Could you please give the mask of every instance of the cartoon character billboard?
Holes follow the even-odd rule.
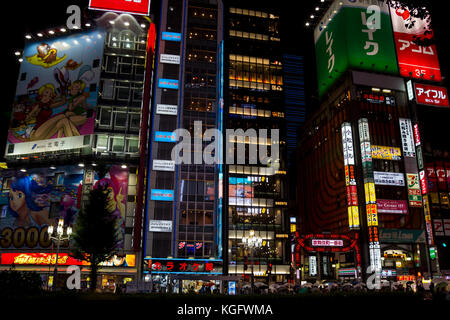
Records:
[[[24,58],[20,69],[8,138],[8,143],[15,143],[92,134],[94,129],[95,115],[95,108],[97,104],[98,88],[102,59],[105,33],[101,31],[94,31],[27,44],[23,54]]]
[[[2,187],[0,201],[1,210],[0,221],[0,249],[29,248],[48,248],[52,245],[47,234],[47,226],[56,225],[59,218],[63,218],[66,226],[75,224],[80,205],[84,170],[77,166],[60,166],[62,167],[30,169],[25,173],[13,170],[6,170],[2,172]],[[94,188],[102,186],[104,190],[109,191],[107,209],[117,219],[120,240],[119,247],[123,247],[123,243],[128,183],[128,171],[118,166],[111,166],[105,176],[101,179],[97,176],[95,177]]]

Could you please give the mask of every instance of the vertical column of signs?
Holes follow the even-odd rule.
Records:
[[[381,263],[381,254],[379,238],[377,205],[372,158],[372,152],[370,138],[369,124],[368,119],[362,118],[358,122],[360,142],[361,144],[361,153],[363,173],[365,196],[367,220],[369,239],[369,249],[371,266],[373,271],[381,271],[382,268]]]
[[[151,192],[150,199],[154,201],[174,201],[174,190],[156,189],[152,189]],[[152,168],[153,171],[175,172],[175,161],[171,160],[153,159]],[[175,143],[177,140],[175,132],[159,131],[154,131],[153,142],[166,143]],[[158,232],[172,232],[171,227],[172,221],[160,221],[152,220],[149,225],[149,231]],[[177,116],[178,105],[168,105],[160,103],[156,105],[156,114],[164,116]],[[172,89],[173,90],[178,90],[179,86],[179,81],[175,79],[169,79],[159,78],[157,82],[158,88],[162,90]],[[159,62],[162,64],[180,64],[180,56],[160,53]],[[170,41],[181,42],[181,34],[172,32],[162,32],[161,36],[161,40],[166,41]],[[159,223],[170,223],[170,227],[163,230],[158,227],[154,227]]]
[[[422,196],[420,188],[419,176],[418,171],[416,159],[416,151],[414,137],[411,120],[404,118],[400,118],[399,121],[401,138],[404,157],[407,184],[409,207],[422,207]]]
[[[427,181],[422,152],[422,148],[419,128],[419,124],[415,123],[413,127],[415,148],[416,146],[417,161],[419,173],[420,187],[422,195],[423,206],[427,236],[428,243],[430,246],[434,245],[434,241],[432,229],[432,223],[431,219],[430,206],[428,194],[428,190]]]
[[[355,176],[355,165],[354,148],[352,130],[350,123],[343,123],[341,127],[342,134],[343,152],[344,160],[345,176],[347,197],[348,217],[349,222],[349,226],[351,230],[356,230],[360,228],[359,213],[358,201],[357,192],[357,186]]]

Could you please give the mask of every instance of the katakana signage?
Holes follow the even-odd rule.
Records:
[[[429,15],[423,18],[414,17],[408,7],[402,6],[400,2],[393,1],[390,8],[392,23],[399,66],[401,76],[420,79],[440,81],[442,80],[436,46],[434,44],[430,45],[425,44],[434,38],[433,30],[430,27],[431,20]]]
[[[428,85],[424,84],[414,83],[415,89],[416,102],[419,104],[434,106],[441,107],[450,107],[449,102],[447,89],[443,87]]]
[[[222,262],[218,260],[206,259],[145,259],[145,266],[146,272],[157,273],[190,273],[194,274],[198,273],[203,274],[221,274]]]
[[[366,1],[336,0],[331,6],[317,26],[314,32],[318,75],[319,95],[327,91],[334,82],[349,68],[367,70],[394,74],[398,73],[393,36],[388,7],[384,2],[373,0]]]

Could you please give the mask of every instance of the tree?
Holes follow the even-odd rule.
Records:
[[[90,265],[90,289],[95,292],[97,285],[97,275],[99,264],[111,258],[119,241],[118,236],[119,232],[116,219],[107,209],[107,203],[108,191],[103,189],[99,187],[90,191],[88,202],[80,211],[75,224],[73,236],[72,256],[77,259],[87,261]]]

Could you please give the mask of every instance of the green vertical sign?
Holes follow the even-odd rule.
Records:
[[[373,71],[394,74],[398,73],[398,69],[391,22],[387,5],[383,2],[374,0],[372,5],[368,3],[363,4],[358,2],[354,3],[348,0],[339,0],[334,2],[317,27],[314,34],[315,39],[319,92],[319,96],[323,95],[342,74],[349,69],[355,69]]]

